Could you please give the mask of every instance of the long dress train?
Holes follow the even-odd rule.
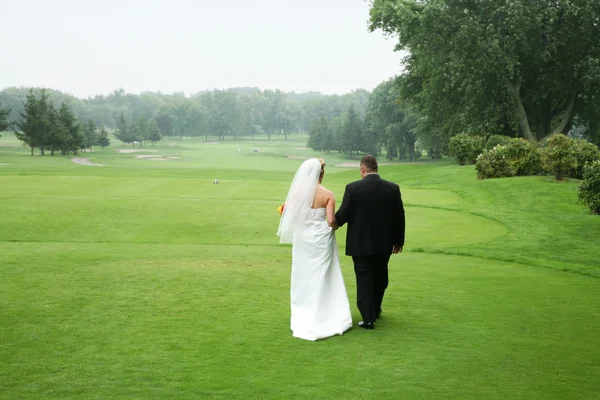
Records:
[[[341,269],[335,233],[327,223],[324,208],[311,209],[306,218],[302,229],[298,229],[294,234],[293,243],[291,285],[291,328],[294,337],[310,340],[316,340],[342,334],[352,326],[350,307]]]

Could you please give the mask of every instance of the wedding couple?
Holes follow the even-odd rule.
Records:
[[[381,315],[381,305],[388,282],[388,262],[392,253],[400,253],[404,244],[405,224],[404,210],[398,185],[379,178],[376,158],[368,155],[361,159],[360,168],[361,180],[348,184],[340,207],[336,213],[334,194],[321,185],[324,175],[325,162],[315,158],[306,160],[297,171],[289,190],[277,234],[281,243],[292,243],[291,306],[291,328],[294,337],[310,340],[316,340],[342,334],[352,326],[350,307],[342,274],[334,230],[347,223],[346,254],[353,257],[357,286],[357,304],[363,320],[357,325],[366,329],[373,329],[375,321]]]

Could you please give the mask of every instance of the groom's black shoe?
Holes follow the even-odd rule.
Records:
[[[360,321],[358,324],[359,327],[366,329],[374,329],[374,323],[372,322],[368,322]]]

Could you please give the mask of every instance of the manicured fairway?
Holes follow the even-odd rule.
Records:
[[[577,182],[556,183],[547,176],[477,181],[472,167],[459,167],[449,161],[381,166],[381,175],[401,185],[407,216],[407,240],[404,254],[392,258],[383,315],[375,331],[350,330],[347,334],[314,343],[292,338],[289,328],[289,284],[291,247],[279,244],[275,233],[278,222],[277,206],[283,202],[294,173],[304,157],[319,155],[328,161],[324,183],[341,200],[345,184],[358,178],[357,168],[335,166],[349,161],[341,153],[317,154],[302,148],[307,139],[294,137],[289,142],[260,139],[207,143],[196,140],[171,140],[137,153],[120,153],[116,150],[134,150],[116,143],[104,150],[79,155],[104,167],[81,166],[64,157],[32,156],[7,132],[0,139],[0,399],[198,399],[202,398],[255,399],[600,399],[600,217],[590,215],[577,201]],[[342,266],[355,322],[359,321],[351,259],[343,257]],[[345,228],[336,234],[343,253]],[[138,155],[179,158],[148,160]]]

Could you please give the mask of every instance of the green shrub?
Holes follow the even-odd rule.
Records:
[[[600,214],[600,161],[596,161],[587,164],[584,168],[583,181],[579,188],[579,199],[595,214]]]
[[[473,164],[475,164],[479,155],[483,153],[484,149],[485,142],[485,138],[480,136],[471,136],[471,148],[469,157],[469,161]]]
[[[534,175],[541,172],[540,152],[536,144],[520,138],[515,138],[510,140],[506,145],[497,145],[490,150],[486,150],[477,158],[476,167],[479,179],[519,176]]]
[[[542,171],[540,151],[537,145],[523,138],[514,138],[509,140],[507,144],[503,146],[505,156],[508,161],[512,176],[522,176],[537,175]]]
[[[561,180],[565,177],[574,176],[578,163],[576,155],[575,141],[563,134],[553,134],[548,140],[546,146],[542,151],[541,158],[543,169],[549,173],[555,176],[557,180]]]
[[[461,133],[451,138],[449,142],[449,150],[450,154],[460,165],[464,165],[468,161],[475,164],[477,158],[483,151],[484,139],[479,136],[471,136],[465,133]]]
[[[575,156],[577,160],[577,166],[574,172],[573,177],[579,179],[583,179],[584,173],[584,168],[586,164],[596,161],[600,160],[600,149],[594,144],[588,141],[580,139],[576,139],[574,142],[575,152]]]
[[[486,150],[478,156],[475,165],[477,173],[478,179],[499,178],[513,176],[509,163],[509,161],[506,157],[505,146],[498,145],[490,150]]]
[[[491,135],[487,140],[484,147],[485,150],[490,150],[496,146],[499,145],[505,145],[509,143],[511,139],[510,137],[502,135]]]

